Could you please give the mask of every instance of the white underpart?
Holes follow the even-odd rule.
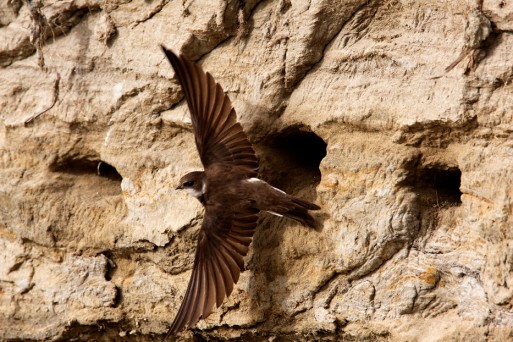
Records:
[[[185,188],[184,190],[190,194],[191,195],[197,198],[201,197],[203,193],[192,188]]]
[[[272,187],[272,188],[285,195],[287,193],[282,190],[277,188],[270,185],[264,181],[258,178],[251,178],[246,180],[248,181],[246,182],[253,183],[258,183],[262,182],[267,184]],[[280,215],[275,213],[271,213],[280,216],[282,215]]]
[[[281,217],[283,217],[283,215],[277,213],[272,211],[267,211],[268,213]]]
[[[205,194],[207,187],[205,181],[202,185],[202,188],[201,193],[204,194]]]
[[[271,186],[272,188],[285,195],[286,195],[286,192],[282,190],[275,187]]]

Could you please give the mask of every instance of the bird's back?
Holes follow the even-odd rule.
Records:
[[[248,177],[244,170],[230,165],[214,164],[205,170],[206,178],[205,201],[205,206],[212,205],[220,205],[233,208],[241,206],[252,206],[248,201],[253,197],[251,194],[252,190],[245,185]]]

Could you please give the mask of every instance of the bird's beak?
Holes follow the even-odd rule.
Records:
[[[179,185],[174,189],[177,190],[181,190],[184,188],[180,185]]]

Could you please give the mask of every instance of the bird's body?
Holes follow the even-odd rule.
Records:
[[[194,178],[193,182],[198,185],[189,188],[182,185],[180,188],[185,190],[198,199],[203,204],[205,208],[215,212],[225,207],[232,208],[244,207],[267,212],[279,216],[285,216],[293,219],[303,224],[315,228],[315,220],[308,214],[307,210],[315,210],[320,208],[316,205],[289,195],[279,189],[256,177],[248,177],[244,171],[230,165],[214,164],[204,172],[198,171],[191,173],[193,177],[186,175],[180,184],[184,184]]]
[[[310,227],[315,227],[315,221],[308,211],[321,209],[317,205],[290,195],[257,178],[258,162],[254,151],[236,118],[235,112],[228,97],[209,73],[205,73],[199,65],[190,61],[183,56],[178,57],[172,52],[163,48],[176,73],[178,80],[181,85],[191,113],[192,123],[196,143],[205,171],[195,171],[187,174],[180,179],[177,189],[185,190],[200,201],[206,210],[198,239],[196,254],[190,281],[180,308],[170,328],[169,333],[175,333],[209,315],[212,311],[215,305],[219,307],[225,297],[229,296],[244,267],[243,258],[247,253],[257,225],[258,213],[263,210],[275,215],[288,217]]]

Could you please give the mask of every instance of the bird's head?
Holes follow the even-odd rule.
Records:
[[[199,171],[195,171],[187,174],[181,178],[177,187],[175,188],[178,190],[184,190],[193,196],[199,199],[203,195],[205,191],[204,180],[204,172]]]

